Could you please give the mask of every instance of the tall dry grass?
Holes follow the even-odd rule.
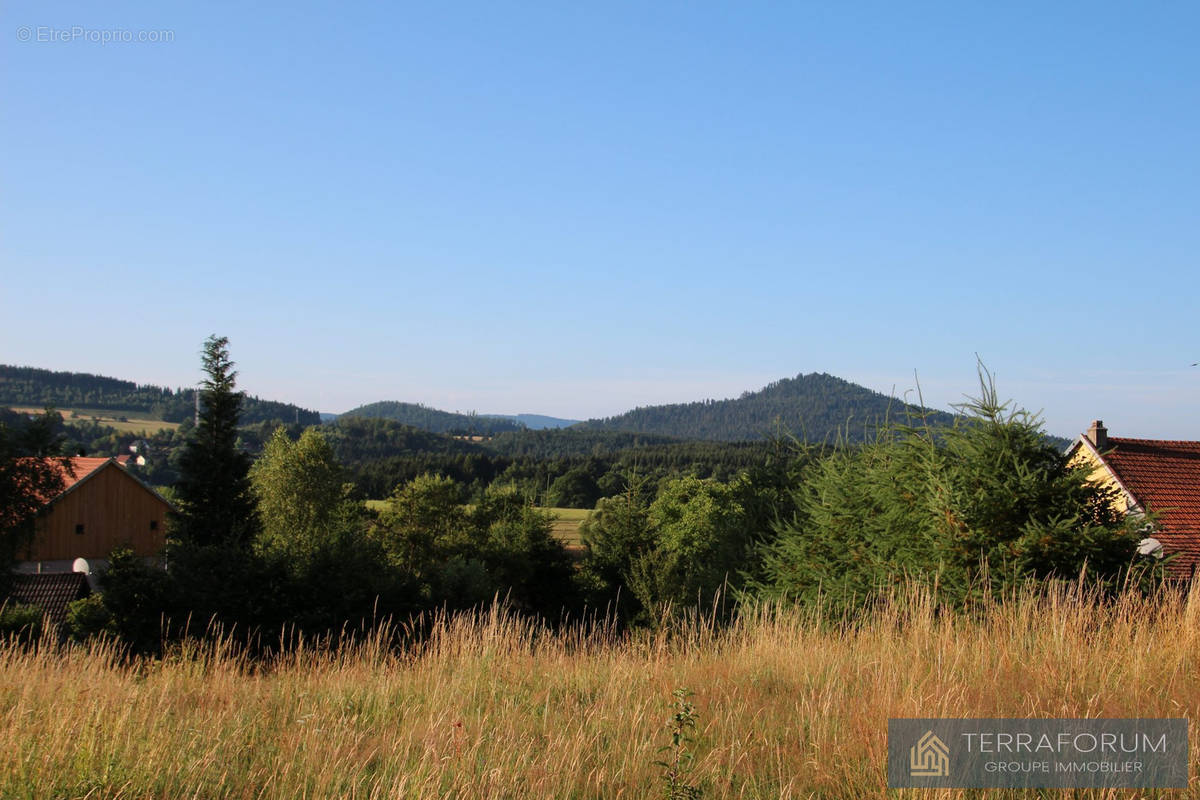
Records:
[[[938,612],[925,595],[911,591],[854,626],[829,625],[805,610],[760,609],[723,628],[692,618],[655,631],[621,637],[603,626],[552,633],[498,612],[438,620],[424,643],[399,655],[379,637],[339,652],[301,647],[269,664],[247,662],[226,643],[180,649],[162,660],[123,663],[110,645],[0,647],[0,796],[7,798],[641,798],[661,794],[659,759],[673,689],[690,688],[699,713],[694,776],[711,798],[881,797],[887,795],[885,767],[887,718],[917,716],[1034,717],[1190,717],[1200,708],[1200,597],[1127,598],[1099,607],[1064,589],[1022,594],[981,611],[974,619]],[[1080,796],[1137,796],[1132,793],[1080,792]]]

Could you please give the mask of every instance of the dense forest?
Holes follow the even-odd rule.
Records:
[[[601,497],[621,491],[630,476],[636,476],[654,486],[662,481],[685,476],[728,480],[744,470],[763,464],[780,445],[766,442],[727,443],[672,441],[664,443],[629,442],[628,446],[604,449],[570,448],[532,452],[499,452],[486,444],[471,444],[442,437],[443,441],[419,438],[437,436],[408,428],[392,432],[384,439],[378,438],[383,431],[350,430],[327,426],[322,429],[362,497],[384,498],[396,487],[427,473],[445,476],[461,484],[474,496],[494,487],[513,488],[540,505],[591,509]],[[382,451],[393,443],[400,445],[386,455]]]
[[[383,401],[364,405],[343,413],[339,418],[358,417],[386,419],[436,433],[447,433],[457,435],[473,435],[486,436],[525,429],[522,423],[512,418],[481,416],[473,413],[465,414],[442,411],[418,404],[390,401]]]
[[[639,409],[619,417],[562,428],[531,430],[512,419],[456,414],[407,403],[374,403],[320,425],[318,415],[291,405],[245,398],[237,446],[255,458],[282,423],[293,441],[308,427],[317,424],[361,499],[379,499],[423,474],[439,474],[454,480],[476,497],[495,485],[515,489],[543,505],[589,508],[600,498],[618,490],[632,474],[652,485],[685,476],[729,480],[741,471],[761,466],[778,448],[808,442],[860,444],[876,430],[875,418],[906,421],[913,410],[888,398],[832,376],[815,374],[780,381],[738,399]],[[177,391],[92,375],[3,366],[0,370],[0,405],[37,406],[51,401],[63,407],[109,408],[139,412],[184,424],[178,431],[163,430],[147,436],[124,433],[90,419],[63,419],[60,429],[64,451],[98,456],[126,454],[135,446],[142,460],[141,477],[153,486],[170,487],[179,477],[178,455],[189,434],[193,410],[192,390]],[[952,424],[951,415],[931,411],[931,424]],[[684,431],[683,435],[669,435],[650,428]]]
[[[181,423],[195,414],[195,390],[191,388],[173,389],[89,374],[4,365],[0,365],[0,405],[11,406],[97,409],[145,413],[149,418]],[[315,411],[300,408],[292,404],[266,400],[248,396],[245,401],[241,420],[243,424],[277,421],[309,425],[320,423],[320,415]]]
[[[870,440],[881,424],[888,421],[904,423],[910,415],[920,415],[920,409],[890,397],[825,373],[811,373],[777,381],[757,391],[743,393],[738,399],[708,400],[681,404],[641,407],[617,416],[586,422],[577,427],[585,429],[631,431],[691,439],[726,441],[760,440],[784,433],[812,442],[860,442]],[[941,411],[928,411],[928,423],[938,425],[950,424],[954,416]]]
[[[1043,435],[1037,417],[1002,403],[982,366],[980,396],[943,422],[875,429],[873,438],[817,446],[784,436],[737,442],[681,440],[653,434],[587,428],[546,431],[515,430],[477,441],[418,429],[392,420],[346,416],[326,425],[245,421],[225,338],[207,340],[200,418],[139,440],[89,419],[76,424],[53,412],[36,415],[0,410],[0,493],[36,500],[20,470],[43,461],[20,457],[89,448],[95,456],[136,446],[138,476],[164,489],[173,505],[166,572],[154,569],[127,551],[113,551],[101,595],[75,602],[67,623],[72,636],[116,635],[131,647],[159,653],[165,637],[190,636],[186,620],[202,619],[239,629],[330,635],[433,611],[477,608],[502,596],[510,609],[551,622],[605,610],[619,624],[652,625],[674,611],[696,605],[724,617],[744,599],[807,603],[843,621],[865,611],[899,581],[918,581],[950,606],[971,607],[986,599],[1006,596],[1024,583],[1058,579],[1081,581],[1102,592],[1161,581],[1163,563],[1136,556],[1144,521],[1117,511],[1109,489],[1096,485]],[[571,542],[556,532],[553,507],[590,510]],[[743,397],[768,409],[797,394],[798,378]],[[38,504],[29,502],[0,529],[0,543],[17,544]],[[0,622],[0,632],[33,630],[40,618],[36,609],[18,608]],[[845,392],[846,382],[817,375],[815,382]],[[274,648],[265,638],[247,646]]]

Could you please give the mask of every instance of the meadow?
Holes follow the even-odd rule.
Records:
[[[111,645],[60,646],[45,638],[37,648],[10,643],[0,649],[0,796],[7,798],[635,798],[667,796],[663,776],[673,691],[690,690],[696,721],[693,770],[681,778],[710,798],[886,797],[898,794],[885,788],[886,727],[888,717],[1196,717],[1200,703],[1200,596],[1126,597],[1101,606],[1067,588],[1024,593],[968,616],[942,613],[920,592],[906,592],[855,625],[830,623],[810,609],[758,609],[726,626],[689,614],[651,630],[621,634],[602,624],[551,631],[495,610],[436,620],[420,642],[400,648],[389,645],[399,627],[337,650],[311,643],[264,663],[240,657],[230,640],[175,648],[161,659],[123,661]],[[1089,790],[1071,797],[1187,796],[1181,790],[1146,793]],[[983,797],[984,792],[929,791],[920,796]],[[1192,775],[1200,757],[1192,729]],[[985,796],[1033,796],[992,790]]]
[[[89,420],[115,429],[121,433],[130,433],[147,436],[163,430],[178,430],[180,423],[147,418],[144,411],[128,411],[108,409],[62,408],[56,409],[67,422]],[[13,410],[20,413],[35,414],[41,413],[45,409],[29,407],[14,407]]]
[[[581,550],[583,546],[580,530],[580,526],[586,519],[591,511],[584,509],[556,508],[548,508],[554,516],[552,533],[570,549]]]

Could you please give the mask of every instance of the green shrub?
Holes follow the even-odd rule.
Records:
[[[41,635],[43,624],[43,613],[39,607],[13,603],[6,603],[0,610],[0,636],[7,637],[14,635],[26,640],[36,639]]]
[[[102,595],[94,594],[84,598],[73,601],[67,606],[67,629],[70,636],[77,641],[83,641],[94,636],[115,631],[112,615],[105,603]]]

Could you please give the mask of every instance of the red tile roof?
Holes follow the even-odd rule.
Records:
[[[1171,567],[1171,573],[1190,576],[1200,561],[1200,441],[1151,440],[1108,437],[1108,448],[1102,455],[1105,462],[1138,503],[1148,512],[1158,512],[1158,530],[1154,534],[1168,554],[1178,554]]]
[[[64,491],[69,489],[109,462],[110,458],[73,457],[68,459],[74,472],[73,476],[67,471],[63,470],[64,484]]]
[[[71,457],[72,458],[20,459],[24,460],[44,460],[59,468],[63,481],[62,492],[56,495],[41,498],[43,503],[49,503],[103,467],[113,459],[105,458]],[[63,461],[69,462],[71,466],[70,470],[63,468]]]

